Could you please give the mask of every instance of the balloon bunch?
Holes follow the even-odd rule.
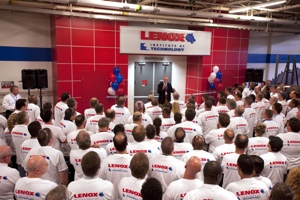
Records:
[[[125,84],[123,81],[123,77],[120,73],[120,68],[116,66],[113,70],[113,73],[110,73],[108,77],[108,81],[110,82],[110,86],[112,86],[107,89],[109,95],[123,95],[124,93],[123,86],[124,88]]]
[[[210,83],[209,86],[211,89],[216,89],[217,87],[217,89],[222,87],[222,84],[220,84],[222,81],[222,74],[223,76],[222,72],[219,71],[219,67],[218,66],[214,66],[213,69],[213,71],[208,78],[208,82]]]

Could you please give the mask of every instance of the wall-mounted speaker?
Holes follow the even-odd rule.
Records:
[[[36,72],[36,87],[39,88],[48,88],[48,81],[47,74],[47,70],[43,69],[37,69]]]
[[[262,69],[247,69],[246,71],[245,78],[246,80],[244,81],[249,82],[262,82],[263,80],[264,70]]]
[[[23,69],[22,72],[22,81],[23,89],[35,89],[36,87],[36,75],[35,70],[25,69]]]

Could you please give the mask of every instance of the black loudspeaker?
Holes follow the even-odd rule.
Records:
[[[244,81],[249,82],[250,82],[254,81],[255,77],[254,76],[254,69],[247,69],[246,71],[246,75],[245,76],[246,80]]]
[[[23,69],[22,72],[22,81],[23,89],[35,89],[36,87],[36,74],[35,70],[25,69]]]
[[[47,70],[43,69],[37,69],[36,72],[36,87],[40,89],[41,88],[48,88],[48,83]]]
[[[263,69],[248,69],[246,70],[246,74],[245,76],[246,80],[244,81],[249,82],[261,82],[263,81],[263,77],[264,71]]]

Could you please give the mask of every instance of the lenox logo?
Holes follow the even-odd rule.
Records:
[[[144,40],[157,40],[168,41],[185,42],[185,34],[181,33],[163,32],[157,32],[151,31],[147,32],[145,31],[141,31],[141,39]]]

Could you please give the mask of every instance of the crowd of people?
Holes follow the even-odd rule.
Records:
[[[272,85],[267,81],[258,86],[253,83],[230,86],[217,93],[217,98],[203,94],[201,102],[195,102],[192,94],[186,101],[179,100],[181,95],[168,83],[160,83],[161,93],[160,101],[152,95],[148,95],[147,104],[140,101],[135,102],[133,114],[125,105],[125,96],[117,96],[116,104],[106,110],[96,97],[90,98],[90,108],[86,108],[83,114],[77,111],[77,101],[66,92],[61,95],[61,101],[54,106],[48,101],[40,109],[37,105],[37,96],[31,95],[25,100],[19,95],[17,86],[12,86],[8,95],[3,98],[3,107],[6,111],[5,116],[0,115],[0,199],[46,199],[50,200],[91,199],[180,200],[214,199],[218,200],[249,199],[296,200],[300,199],[300,122],[300,109],[298,92],[291,88],[287,94],[282,86]],[[173,93],[172,100],[167,96]]]

